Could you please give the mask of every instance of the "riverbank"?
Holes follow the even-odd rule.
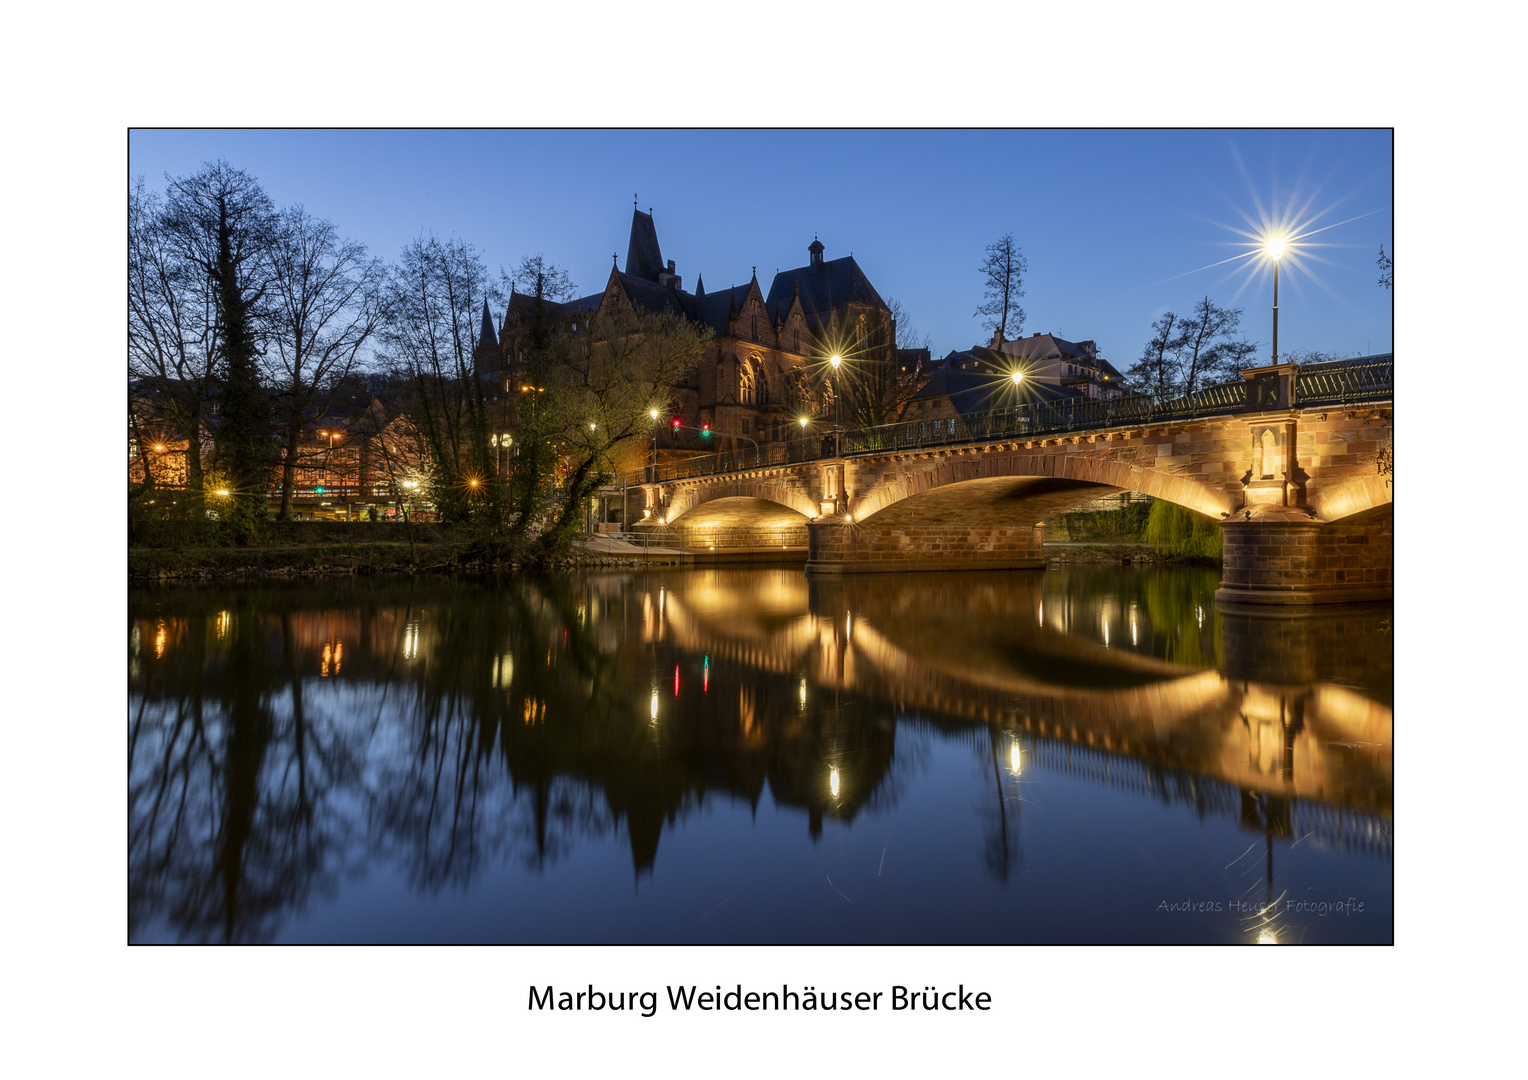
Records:
[[[481,572],[515,568],[485,557],[471,544],[446,540],[414,544],[392,541],[271,545],[254,547],[128,548],[128,578],[130,583],[244,580],[269,580],[329,576],[362,576],[381,573],[403,574]],[[692,553],[666,548],[645,548],[597,537],[593,542],[576,544],[574,551],[549,569],[688,565],[694,558]]]
[[[468,543],[438,540],[420,543],[370,541],[281,544],[256,547],[128,548],[129,583],[249,580],[279,580],[308,577],[474,572],[506,568],[483,557]],[[803,549],[780,552],[702,552],[665,548],[646,548],[608,537],[594,537],[577,542],[573,552],[551,569],[740,565],[763,561],[796,563],[806,561]],[[1192,563],[1196,560],[1163,555],[1144,543],[1047,542],[1044,546],[1047,565],[1090,564],[1156,564]]]

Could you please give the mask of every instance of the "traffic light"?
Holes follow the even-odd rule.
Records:
[[[677,433],[681,427],[682,421],[679,416],[676,416],[671,419],[670,424],[673,431]]]
[[[701,430],[701,437],[707,439],[711,436],[711,430],[709,422],[703,422]]]

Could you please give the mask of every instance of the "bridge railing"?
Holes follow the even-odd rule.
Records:
[[[1338,362],[1297,367],[1294,390],[1294,404],[1298,407],[1326,404],[1344,405],[1391,399],[1393,395],[1393,360],[1359,363]]]
[[[871,428],[845,430],[842,443],[844,454],[867,453],[1015,437],[1027,437],[1236,412],[1245,406],[1245,389],[1241,381],[1210,386],[1184,398],[1159,403],[1144,395],[1107,399],[1074,398],[1012,406],[975,415],[913,420]]]
[[[841,452],[845,456],[1013,438],[1021,438],[1240,413],[1247,408],[1246,381],[1238,379],[1202,388],[1192,394],[1161,402],[1145,394],[1106,399],[1070,398],[1024,404],[972,415],[914,419],[881,426],[844,429],[840,437]],[[728,451],[658,464],[628,475],[627,483],[640,484],[734,472],[772,465],[800,463],[834,456],[834,436],[830,432],[819,437],[766,446],[762,458],[754,450]],[[1393,396],[1393,361],[1345,362],[1298,367],[1292,395],[1296,407],[1326,404],[1350,404],[1386,400]]]

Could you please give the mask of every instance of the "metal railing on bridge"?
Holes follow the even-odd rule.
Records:
[[[1296,408],[1323,404],[1346,405],[1388,400],[1393,397],[1393,357],[1304,365],[1297,368],[1293,395]]]
[[[1014,406],[963,417],[921,418],[872,427],[846,428],[839,437],[840,452],[845,456],[1088,430],[1122,425],[1159,422],[1240,411],[1245,406],[1245,385],[1240,381],[1207,387],[1183,398],[1159,403],[1144,395],[1110,399],[1078,398]],[[727,451],[662,462],[626,474],[625,481],[636,484],[693,478],[770,466],[794,464],[834,457],[834,435],[830,431],[818,437],[765,446],[762,453],[752,449]]]
[[[1108,399],[1072,398],[1013,406],[965,416],[914,419],[875,427],[844,429],[839,438],[840,454],[850,456],[1014,438],[1027,438],[1241,413],[1247,409],[1246,382],[1239,379],[1205,387],[1189,395],[1161,402],[1142,394]],[[1393,396],[1393,360],[1387,357],[1296,367],[1291,393],[1295,407],[1356,404],[1386,400]],[[629,484],[663,482],[834,457],[834,435],[827,433],[818,438],[764,446],[762,454],[755,450],[734,450],[663,462],[625,475]]]

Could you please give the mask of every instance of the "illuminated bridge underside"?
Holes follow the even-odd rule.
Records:
[[[1226,569],[1221,599],[1237,603],[1308,604],[1389,600],[1392,587],[1392,495],[1388,465],[1393,411],[1387,405],[1247,413],[1025,439],[1001,439],[950,446],[872,453],[647,484],[647,523],[700,521],[709,502],[744,499],[759,521],[784,509],[808,521],[808,573],[841,574],[886,571],[1024,568],[1044,566],[1038,524],[1061,511],[1113,492],[1136,492],[1183,506],[1223,525]]]

